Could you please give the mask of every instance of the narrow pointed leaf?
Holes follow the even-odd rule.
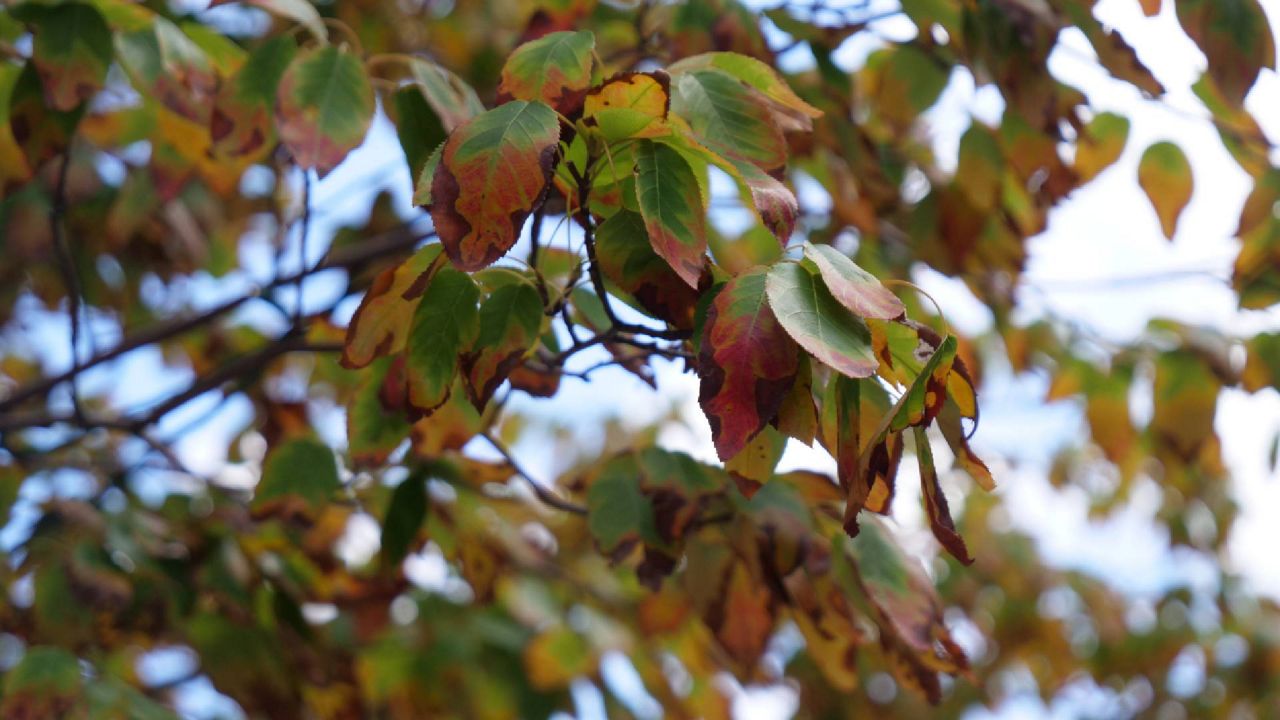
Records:
[[[932,533],[942,546],[954,557],[965,565],[972,564],[973,560],[962,538],[957,531],[945,496],[940,485],[939,480],[926,430],[922,427],[916,427],[913,431],[920,472],[922,493]]]
[[[520,46],[511,54],[503,68],[499,90],[499,101],[510,99],[544,102],[566,116],[580,109],[584,97],[591,84],[595,39],[592,33],[584,31],[573,32],[565,31],[551,33]]]
[[[348,153],[362,142],[371,124],[375,109],[373,88],[364,67],[358,58],[332,45],[301,53],[292,61],[280,82],[277,96],[281,138],[300,167],[316,170],[323,175],[341,163]]]
[[[425,247],[395,268],[389,268],[378,275],[362,300],[349,324],[341,362],[346,368],[358,368],[366,366],[378,357],[397,352],[404,347],[412,318],[431,275],[439,265],[442,250],[437,243]]]
[[[496,289],[483,303],[479,312],[479,333],[473,350],[463,354],[461,364],[468,397],[477,409],[482,409],[513,368],[519,364],[538,339],[543,319],[543,306],[538,293],[530,283],[516,282]]]
[[[1156,211],[1163,232],[1168,239],[1173,240],[1180,215],[1189,202],[1193,194],[1194,182],[1191,167],[1183,151],[1176,145],[1170,142],[1159,142],[1150,146],[1144,153],[1139,164],[1138,175],[1139,184],[1147,195]]]
[[[636,171],[636,191],[639,208],[653,248],[690,287],[697,287],[704,266],[707,243],[706,219],[697,180],[687,161],[675,150],[665,145],[643,140],[637,150]]]
[[[549,182],[559,140],[559,121],[554,111],[542,103],[516,100],[479,115],[455,130],[446,142],[432,181],[430,211],[442,243],[452,262],[463,270],[474,271],[487,267],[507,252],[515,243],[524,222],[542,196]]]
[[[385,569],[392,569],[400,563],[414,547],[426,515],[428,500],[426,489],[426,477],[416,471],[404,479],[390,495],[383,518],[380,547],[380,564]]]
[[[445,266],[439,269],[431,279],[414,314],[405,349],[405,364],[407,403],[415,413],[428,415],[447,400],[458,368],[458,355],[473,346],[480,330],[478,312],[479,290],[469,275]]]
[[[799,349],[783,330],[766,300],[766,269],[761,267],[750,270],[727,283],[707,309],[699,353],[700,403],[711,425],[713,440],[720,458],[725,461],[735,456],[775,417],[798,372]]]
[[[828,245],[815,245],[805,243],[804,254],[817,267],[828,290],[843,306],[860,317],[887,320],[901,317],[905,311],[903,303],[874,276],[861,268],[837,249]]]
[[[876,371],[877,363],[873,353],[870,335],[864,323],[846,310],[817,278],[797,263],[782,262],[769,269],[767,285],[768,301],[781,325],[798,344],[826,365],[852,378],[868,377]]]

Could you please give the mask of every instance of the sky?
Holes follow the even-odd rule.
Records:
[[[1047,232],[1031,240],[1028,266],[1019,292],[1020,318],[1031,320],[1048,311],[1110,341],[1133,339],[1153,317],[1166,317],[1240,334],[1280,327],[1280,311],[1239,312],[1227,280],[1239,244],[1231,237],[1250,182],[1225,151],[1189,88],[1206,66],[1203,55],[1180,30],[1169,1],[1156,18],[1144,18],[1134,0],[1100,0],[1096,17],[1119,30],[1169,91],[1162,103],[1149,102],[1099,68],[1087,41],[1078,31],[1065,31],[1049,61],[1053,75],[1085,92],[1094,110],[1119,112],[1132,120],[1128,145],[1118,162],[1052,212]],[[981,398],[982,418],[973,445],[993,466],[1010,523],[1033,537],[1048,563],[1101,576],[1140,603],[1172,585],[1187,585],[1202,594],[1214,590],[1212,560],[1192,550],[1167,551],[1167,538],[1152,522],[1160,490],[1147,482],[1124,509],[1101,522],[1088,517],[1088,496],[1078,488],[1052,489],[1045,475],[1055,450],[1082,438],[1083,416],[1078,403],[1043,403],[1048,377],[1012,374],[990,362]],[[1280,504],[1280,478],[1266,467],[1266,448],[1280,430],[1280,393],[1227,390],[1220,401],[1216,422],[1240,511],[1223,563],[1243,573],[1255,591],[1280,600],[1280,574],[1273,571],[1280,530],[1269,510]],[[659,443],[714,463],[709,429],[696,403],[697,379],[660,360],[656,392],[621,370],[603,369],[590,385],[570,378],[553,400],[513,396],[513,407],[538,417],[572,422],[584,448],[597,445],[601,420],[619,416],[638,427],[675,412],[684,420],[664,427]],[[359,224],[375,192],[387,188],[407,214],[413,186],[391,124],[380,113],[364,145],[313,188],[313,236],[326,237],[341,224]],[[252,486],[262,449],[251,440],[241,445],[248,462],[229,464],[220,449],[243,428],[251,413],[247,400],[234,399],[209,415],[217,399],[211,393],[170,416],[160,427],[160,437],[176,437],[176,452],[191,468],[227,485]],[[1171,139],[1186,151],[1197,181],[1173,243],[1163,238],[1155,214],[1136,182],[1138,157],[1151,142]],[[953,165],[960,137],[971,121],[997,123],[1004,105],[996,91],[975,88],[971,75],[957,70],[938,105],[924,118],[939,157]],[[191,374],[165,367],[154,351],[140,351],[86,376],[84,388],[109,388],[120,407],[143,407],[187,385]],[[269,279],[273,251],[264,231],[246,239],[241,250],[242,267],[263,269],[220,278],[198,277],[168,293],[206,307]],[[961,283],[921,268],[912,279],[940,301],[950,323],[964,334],[978,334],[991,326],[991,315]],[[920,506],[914,465],[905,463],[892,518],[907,548],[927,559],[935,552]],[[975,711],[970,718],[1063,716],[1109,699],[1084,686],[1062,703],[1047,708],[1029,692],[1017,693],[995,713]],[[835,60],[854,71],[881,42],[911,38],[915,27],[901,17],[880,21],[840,49]],[[795,694],[778,688],[737,691],[740,718],[787,718],[794,710]],[[1280,78],[1266,69],[1246,103],[1274,143],[1280,139],[1280,96]],[[66,317],[31,309],[28,320],[50,336],[37,350],[50,370],[68,367]],[[231,708],[202,680],[184,689],[183,710],[209,718]],[[377,525],[368,517],[355,519],[343,543],[352,560],[376,552]],[[834,471],[834,463],[824,451],[791,442],[781,467]],[[514,448],[525,466],[540,478],[556,477],[557,460],[534,439]],[[305,285],[306,307],[326,307],[340,287],[336,277],[316,276]],[[192,659],[182,650],[150,659],[143,676],[178,674]],[[336,447],[346,444],[340,407],[319,414],[320,433]],[[74,476],[45,488],[23,489],[27,518],[45,492],[79,492]],[[443,563],[423,555],[410,569],[425,584],[445,583]],[[580,685],[575,692],[581,718],[604,717],[596,691]],[[274,333],[285,329],[273,314],[249,305],[236,316]],[[815,182],[798,181],[801,204],[818,210],[830,202]],[[624,661],[610,661],[605,677],[622,689],[638,682]],[[120,338],[112,322],[93,322],[96,346],[108,347]],[[953,506],[961,505],[969,484],[952,474],[943,480]],[[544,229],[546,241],[580,246],[568,225]],[[158,472],[141,488],[160,497],[177,479]],[[788,71],[813,65],[803,46],[780,59]],[[742,214],[729,211],[712,218],[723,230],[741,228]],[[1106,280],[1175,273],[1168,281],[1107,284]],[[1150,416],[1150,401],[1136,391],[1131,402],[1136,418]],[[1280,21],[1280,0],[1261,0],[1274,26]],[[726,178],[712,185],[729,200],[737,196]],[[0,530],[0,545],[14,542],[22,528]],[[344,322],[357,303],[348,300],[337,313]],[[318,259],[325,247],[312,241],[310,262]],[[575,362],[584,368],[601,358],[585,354]],[[189,423],[204,419],[197,431],[182,434]]]

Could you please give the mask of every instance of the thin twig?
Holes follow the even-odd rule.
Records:
[[[311,180],[309,171],[303,168],[303,203],[299,241],[299,271],[296,282],[296,293],[293,323],[295,328],[301,326],[303,316],[305,272],[307,267],[307,243],[311,218]]]
[[[70,393],[74,413],[77,419],[83,420],[85,415],[81,402],[75,377],[81,368],[80,357],[80,323],[82,288],[78,271],[64,233],[63,218],[66,207],[66,186],[71,160],[72,147],[69,141],[58,175],[49,216],[50,229],[57,262],[67,293],[69,306],[71,367],[72,374],[70,386]]]
[[[504,458],[508,464],[517,475],[525,480],[539,500],[550,507],[579,515],[586,515],[588,511],[584,506],[565,500],[535,480],[519,465],[510,451],[500,440],[488,432],[481,432],[480,436],[487,440]]]

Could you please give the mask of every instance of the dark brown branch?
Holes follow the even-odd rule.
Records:
[[[539,500],[550,507],[579,515],[587,515],[587,507],[565,500],[532,478],[517,462],[512,454],[501,441],[488,432],[483,432],[479,435],[487,440],[503,457],[507,463],[518,476],[525,480]]]
[[[64,232],[63,219],[66,207],[66,186],[71,160],[72,145],[70,141],[64,153],[57,177],[49,215],[50,231],[56,260],[67,293],[70,328],[70,349],[72,361],[70,391],[74,414],[79,419],[84,420],[84,414],[75,377],[81,367],[79,350],[82,289],[79,273]]]
[[[17,390],[0,402],[0,416],[5,414],[30,399],[44,396],[56,386],[74,378],[83,371],[138,349],[185,333],[205,325],[251,300],[259,298],[279,286],[296,282],[298,278],[329,269],[350,268],[410,248],[430,235],[411,232],[407,224],[393,230],[370,238],[361,243],[335,251],[315,266],[277,279],[242,296],[223,302],[194,316],[165,320],[125,337],[119,344],[82,362],[63,372],[33,383]]]

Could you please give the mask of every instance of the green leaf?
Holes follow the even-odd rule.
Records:
[[[265,155],[274,146],[275,136],[274,110],[277,92],[281,78],[297,52],[296,42],[289,36],[276,36],[265,41],[251,52],[239,71],[220,90],[214,102],[210,127],[213,151],[225,157],[235,157]]]
[[[348,450],[352,463],[357,466],[373,466],[381,464],[410,433],[410,425],[404,418],[404,381],[403,358],[381,357],[361,372],[361,378],[348,406],[346,415]]]
[[[782,262],[769,269],[766,286],[768,301],[780,324],[800,346],[826,365],[852,378],[869,377],[877,367],[868,330],[863,322],[849,313],[809,271],[797,263]]]
[[[766,269],[759,266],[733,279],[721,289],[707,310],[699,350],[700,404],[710,423],[713,440],[720,458],[726,461],[735,456],[776,416],[798,373],[799,349],[783,329],[766,299]]]
[[[860,317],[887,320],[891,320],[902,316],[905,311],[902,302],[875,277],[858,266],[848,257],[830,245],[814,245],[807,242],[804,246],[804,255],[817,267],[828,290],[847,309]]]
[[[890,125],[900,130],[907,128],[925,111],[935,103],[948,82],[948,73],[941,65],[933,60],[927,52],[912,44],[903,44],[873,53],[868,59],[863,71],[857,74],[857,84],[860,94],[872,101],[874,107]]]
[[[279,133],[298,165],[308,169],[314,168],[322,175],[336,167],[364,138],[372,121],[375,110],[374,92],[365,68],[357,57],[334,46],[326,46],[300,53],[290,64],[279,83],[278,93]]]
[[[0,714],[7,718],[47,718],[71,716],[80,704],[83,682],[79,663],[75,655],[60,647],[37,646],[27,649],[18,663],[3,675],[3,698],[0,702]]]
[[[503,255],[515,244],[524,221],[542,197],[551,176],[559,140],[559,122],[554,110],[541,103],[516,100],[479,115],[456,129],[446,142],[432,181],[430,211],[442,243],[451,260],[462,270],[473,271],[487,267]]]
[[[262,477],[255,494],[253,504],[254,508],[262,508],[273,502],[299,501],[311,510],[315,510],[325,504],[340,485],[336,462],[332,450],[318,441],[307,439],[295,439],[278,446],[269,453],[264,463]]]
[[[637,150],[636,169],[636,191],[639,208],[653,248],[690,287],[697,287],[704,267],[707,242],[706,219],[696,178],[688,163],[680,153],[665,145],[642,139]]]
[[[722,73],[708,70],[696,70],[673,77],[671,110],[687,121],[699,142],[720,155],[745,159],[767,172],[776,171],[784,167],[787,159],[787,146],[781,131],[774,122],[766,106],[755,91],[733,78]]]
[[[31,173],[26,157],[14,136],[10,124],[10,103],[16,83],[23,68],[12,63],[4,63],[0,68],[0,195],[8,196],[10,192],[29,178]]]
[[[514,368],[521,364],[529,350],[537,343],[543,323],[543,304],[538,292],[529,282],[515,282],[498,288],[483,303],[479,312],[479,331],[473,350],[462,354],[460,361],[468,397],[477,409],[482,409]]]
[[[1125,117],[1109,112],[1097,114],[1084,129],[1077,144],[1074,166],[1081,183],[1086,182],[1094,178],[1103,170],[1110,166],[1120,157],[1126,143],[1130,128],[1130,121]]]
[[[588,515],[588,528],[600,550],[607,554],[618,550],[625,542],[641,540],[648,542],[657,542],[652,505],[641,492],[637,463],[634,456],[624,455],[609,462],[591,485],[587,495]]]
[[[454,73],[434,63],[414,57],[410,62],[409,68],[416,87],[421,93],[425,101],[437,116],[440,124],[446,132],[451,132],[467,121],[483,113],[485,109],[475,92],[469,85]]]
[[[551,33],[520,46],[511,54],[503,68],[499,88],[499,103],[509,99],[543,102],[565,115],[571,115],[581,108],[584,96],[591,85],[595,39],[593,33],[564,31]]]
[[[444,148],[443,141],[433,149],[423,161],[413,199],[415,205],[426,207],[430,207],[433,201],[432,192],[432,187],[436,171],[440,163]]]
[[[405,85],[392,94],[388,113],[395,124],[398,138],[404,151],[411,178],[426,179],[425,185],[429,194],[430,182],[434,174],[434,166],[438,165],[439,157],[434,151],[442,149],[447,133],[438,116],[427,102],[422,91],[415,86]],[[436,155],[431,174],[424,173],[424,169],[432,155]],[[419,197],[415,194],[416,204]],[[429,195],[425,199],[429,203]]]
[[[66,112],[91,99],[103,86],[113,53],[111,32],[101,14],[91,6],[76,2],[48,6],[22,5],[18,9],[23,11],[20,16],[33,23],[34,39],[31,56],[43,85],[46,100],[53,109]]]
[[[1138,182],[1155,209],[1163,232],[1168,239],[1173,240],[1180,215],[1191,199],[1194,187],[1194,181],[1190,164],[1181,149],[1171,142],[1163,141],[1152,145],[1143,153],[1138,170]]]
[[[458,365],[458,356],[473,345],[480,331],[478,310],[479,290],[467,274],[446,266],[440,268],[431,279],[414,314],[405,350],[405,367],[408,405],[419,414],[428,415],[448,399]]]
[[[625,209],[619,211],[599,226],[596,232],[597,254],[601,270],[607,278],[632,297],[646,311],[680,329],[691,329],[698,293],[675,274],[670,265],[652,250],[643,218],[640,214]]]
[[[385,569],[392,569],[404,560],[414,545],[426,515],[428,501],[426,489],[426,478],[422,473],[414,472],[404,479],[390,495],[383,518],[380,547],[380,564]]]
[[[426,246],[396,267],[386,269],[376,277],[354,314],[348,327],[341,362],[345,368],[363,368],[378,357],[397,352],[404,347],[413,315],[433,274],[439,267],[442,248],[438,243]]]
[[[793,116],[809,120],[823,116],[822,112],[800,98],[774,68],[752,57],[732,52],[713,52],[684,58],[670,66],[669,70],[673,75],[703,69],[719,71],[750,86],[774,103],[790,111]]]

